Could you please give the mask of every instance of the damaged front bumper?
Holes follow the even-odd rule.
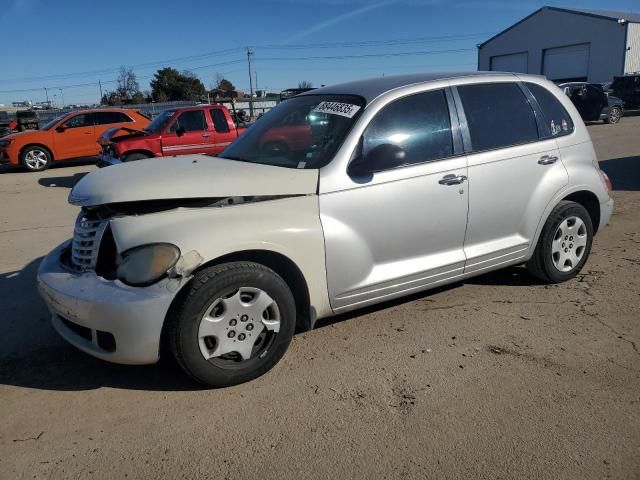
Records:
[[[79,349],[98,358],[112,362],[127,364],[149,364],[158,362],[162,328],[169,308],[179,288],[180,279],[166,279],[147,287],[130,287],[117,280],[113,281],[104,279],[91,272],[77,273],[67,270],[59,261],[62,251],[69,246],[66,241],[50,253],[42,262],[38,271],[38,287],[51,313],[53,326],[64,339]]]

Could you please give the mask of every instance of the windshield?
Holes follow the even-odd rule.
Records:
[[[329,163],[333,156],[364,107],[364,100],[358,96],[338,95],[304,95],[286,100],[271,110],[260,119],[222,153],[220,157],[235,160],[293,168],[317,169]]]
[[[165,110],[151,122],[144,130],[145,131],[151,133],[160,133],[166,126],[176,113],[175,110]]]
[[[40,130],[49,130],[56,124],[61,120],[67,116],[69,114],[64,114],[66,115],[61,115],[46,123],[44,126],[40,127]]]

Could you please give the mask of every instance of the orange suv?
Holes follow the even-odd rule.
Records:
[[[115,127],[125,127],[142,130],[151,120],[138,111],[127,109],[95,109],[93,110],[75,111],[55,119],[46,124],[39,130],[31,130],[9,135],[0,139],[0,163],[5,164],[23,165],[29,171],[40,171],[46,169],[55,161],[97,156],[101,148],[97,141],[106,130]]]

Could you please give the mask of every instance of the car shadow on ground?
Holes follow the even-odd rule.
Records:
[[[80,158],[78,159],[55,162],[51,165],[47,171],[54,170],[60,168],[89,165],[95,165],[98,159],[93,157],[89,157],[87,158]],[[0,174],[19,173],[32,173],[25,170],[21,165],[0,165]]]
[[[475,277],[451,284],[391,300],[325,319],[319,320],[314,327],[317,329],[346,321],[353,318],[387,309],[396,306],[414,301],[418,301],[436,294],[461,287],[466,284],[473,285],[498,286],[528,286],[541,285],[540,281],[528,273],[524,266],[514,266]],[[439,306],[434,302],[434,307]]]
[[[607,173],[611,181],[613,190],[616,191],[636,191],[640,190],[640,155],[635,156],[631,156],[611,159],[600,161],[599,165],[602,170]]]
[[[90,172],[81,172],[68,176],[45,177],[37,180],[39,184],[46,187],[73,188],[76,184],[79,181],[86,175]]]
[[[173,361],[163,361],[156,365],[142,366],[116,365],[96,359],[79,351],[61,339],[51,326],[47,310],[37,291],[36,272],[42,258],[37,258],[20,271],[0,273],[0,304],[2,308],[0,319],[0,384],[46,390],[69,391],[89,390],[104,387],[138,390],[161,391],[181,391],[198,390],[203,388],[184,374]]]
[[[79,351],[61,339],[50,325],[48,312],[37,291],[36,274],[41,258],[37,258],[20,271],[0,273],[0,302],[3,306],[3,313],[0,321],[0,384],[34,389],[64,391],[80,391],[106,387],[135,390],[158,391],[191,391],[206,388],[192,381],[169,356],[156,365],[142,366],[117,365],[96,359]],[[458,283],[452,285],[412,295],[327,319],[318,322],[315,328],[320,328],[404,303],[415,301],[442,291],[458,288],[463,284]],[[469,283],[488,285],[533,285],[538,283],[521,267],[515,267],[492,273],[473,279]]]

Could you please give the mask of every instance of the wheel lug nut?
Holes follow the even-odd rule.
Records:
[[[246,330],[249,331],[253,330],[254,326],[252,323],[250,323],[246,326]]]
[[[242,322],[246,322],[248,320],[248,316],[246,315],[242,315],[240,319]]]
[[[228,337],[230,338],[234,338],[236,334],[237,333],[233,330],[232,330],[228,332]]]
[[[564,251],[566,254],[568,252],[568,248],[565,248]]]
[[[230,326],[235,326],[237,324],[237,320],[235,319],[231,319],[229,323]]]
[[[240,333],[242,334],[239,334],[238,339],[239,340],[241,341],[245,339],[246,337],[244,333]]]
[[[565,247],[565,243],[563,241],[562,246],[563,247]]]

